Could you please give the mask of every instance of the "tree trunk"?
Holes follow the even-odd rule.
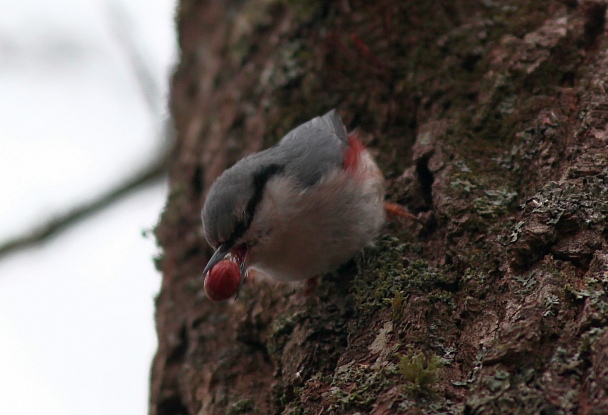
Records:
[[[156,234],[163,253],[157,263],[164,276],[156,313],[159,346],[152,369],[150,415],[203,414],[390,414],[394,413],[537,414],[608,414],[608,200],[607,99],[608,44],[605,1],[456,0],[452,1],[352,0],[322,1],[223,0],[181,0],[177,14],[181,58],[172,80],[171,109],[178,136],[170,167],[170,195]],[[425,223],[391,222],[376,244],[335,272],[322,277],[319,286],[308,296],[298,287],[257,281],[247,281],[238,300],[214,304],[204,297],[201,272],[211,252],[202,235],[200,212],[207,188],[222,171],[243,156],[269,146],[296,125],[337,106],[349,128],[358,127],[387,178],[387,199],[404,204]]]

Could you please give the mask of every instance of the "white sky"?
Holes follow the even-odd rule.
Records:
[[[146,163],[161,148],[161,130],[167,92],[167,78],[176,55],[173,22],[174,0],[24,0],[16,1],[0,0],[0,179],[0,237],[2,241],[107,189]],[[150,260],[156,251],[153,237],[143,238],[140,231],[152,228],[165,201],[166,184],[148,187],[44,244],[0,260],[0,406],[2,412],[23,415],[49,415],[146,414],[147,410],[149,365],[156,347],[152,301],[161,281]],[[129,32],[161,89],[156,112],[147,107],[123,48],[112,30],[112,10],[118,8],[127,15]]]

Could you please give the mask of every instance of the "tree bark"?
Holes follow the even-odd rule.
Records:
[[[159,344],[151,375],[150,414],[390,414],[394,413],[537,414],[608,414],[608,200],[607,99],[608,44],[605,1],[409,1],[385,0],[293,1],[181,0],[177,14],[181,58],[172,80],[171,109],[177,130],[177,143],[170,161],[170,197],[155,234],[164,254],[156,262],[163,275],[162,289],[156,301]],[[388,180],[387,199],[404,204],[425,223],[391,222],[376,244],[335,272],[322,277],[319,286],[307,297],[299,287],[248,280],[236,302],[212,303],[204,297],[201,272],[211,252],[202,235],[200,212],[207,188],[222,171],[243,156],[269,146],[295,126],[336,106],[350,128],[358,127]]]

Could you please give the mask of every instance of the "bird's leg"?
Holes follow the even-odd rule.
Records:
[[[407,218],[415,221],[421,224],[424,224],[420,219],[411,213],[404,207],[398,204],[390,202],[384,202],[384,208],[387,214],[392,217],[398,217]]]

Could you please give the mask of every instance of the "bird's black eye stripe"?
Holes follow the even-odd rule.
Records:
[[[249,229],[256,209],[262,198],[265,187],[268,181],[275,175],[283,171],[285,166],[277,164],[270,164],[257,171],[253,176],[253,184],[254,192],[252,196],[249,200],[246,207],[244,220],[237,223],[231,235],[225,244],[231,246]]]

